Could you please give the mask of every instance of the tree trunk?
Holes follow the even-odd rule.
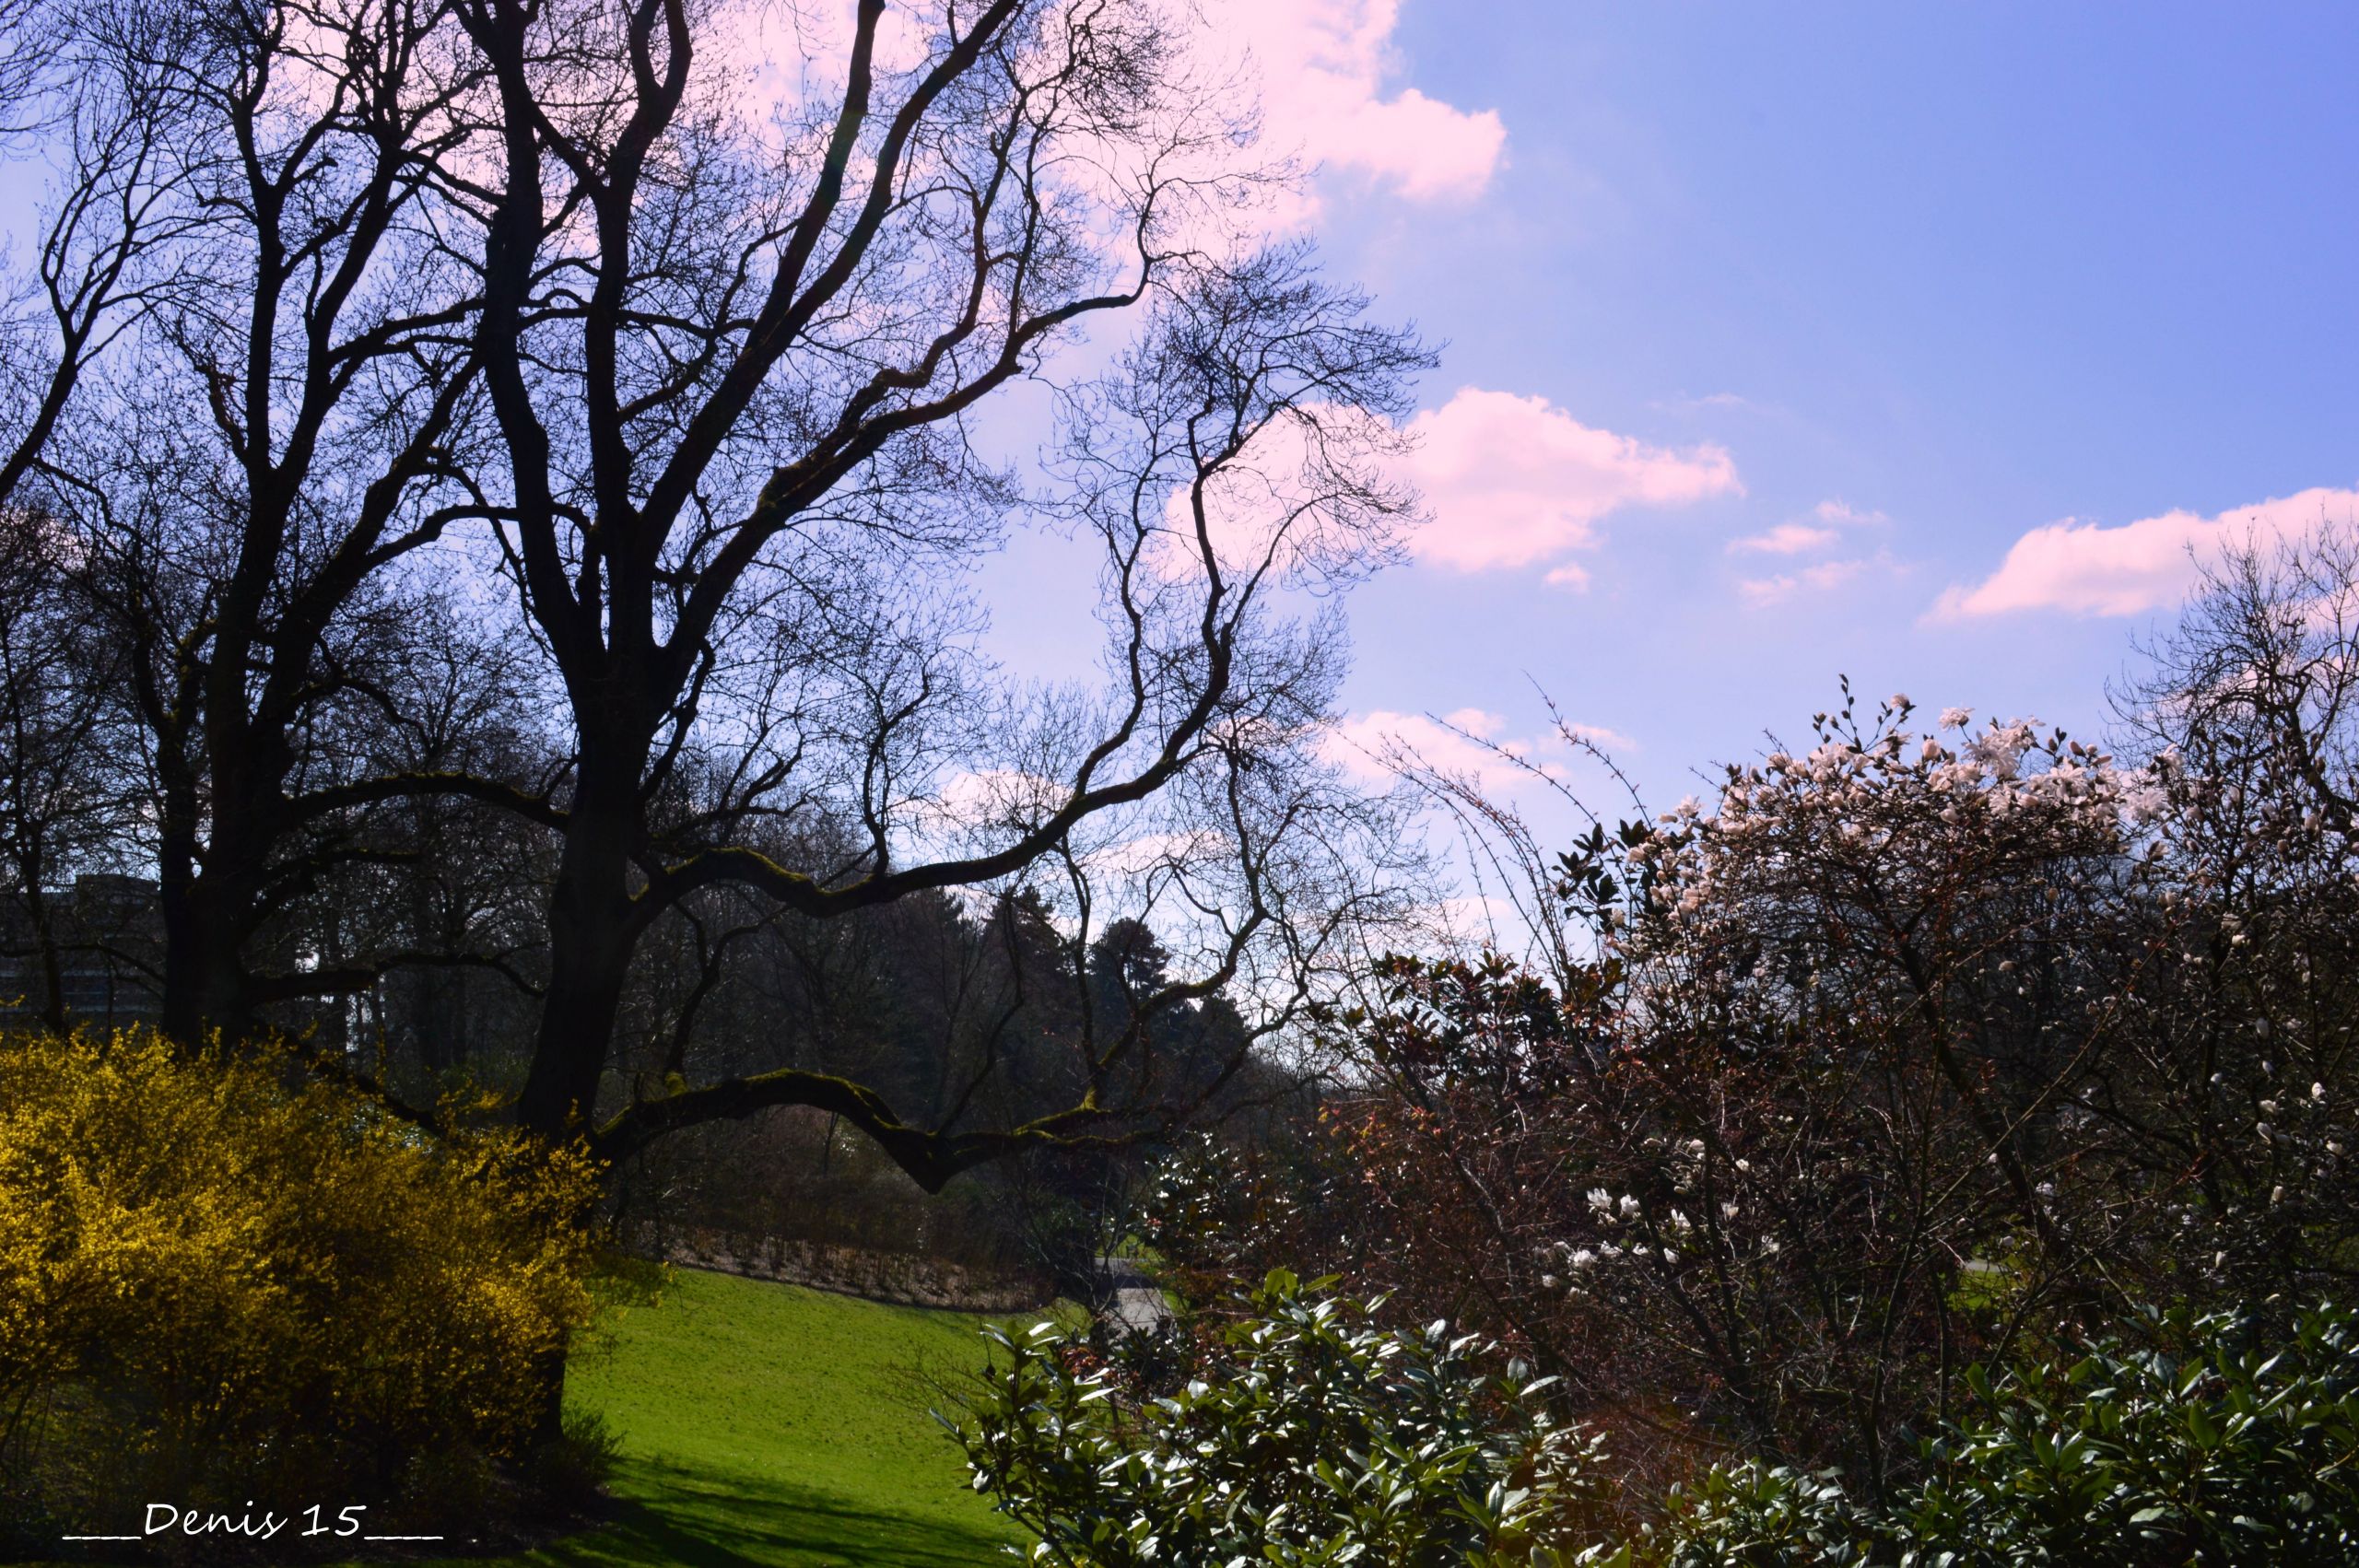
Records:
[[[178,880],[168,875],[159,893],[166,940],[163,990],[159,1024],[165,1036],[184,1047],[198,1047],[216,1033],[231,1041],[249,1038],[255,1030],[245,991],[241,948],[244,923],[217,886],[202,876]]]
[[[164,941],[159,1025],[165,1036],[186,1047],[202,1039],[205,1013],[201,998],[199,933],[204,923],[197,907],[194,797],[183,805],[177,790],[169,790],[159,858],[158,904]]]
[[[637,834],[639,765],[645,749],[598,742],[585,734],[548,914],[550,968],[531,1065],[518,1107],[518,1121],[526,1130],[555,1142],[580,1133],[591,1123],[620,1010],[622,993],[637,938],[631,884],[631,849]],[[545,1354],[537,1370],[542,1385],[533,1440],[542,1445],[561,1438],[567,1347],[560,1346]]]
[[[44,993],[40,1017],[49,1028],[63,1035],[67,1024],[63,988],[63,960],[45,884],[50,873],[42,841],[44,835],[36,829],[28,832],[28,846],[18,869],[24,886],[28,915],[41,969]],[[30,823],[31,813],[19,809],[19,822]]]
[[[30,917],[42,970],[44,998],[40,1015],[43,1023],[53,1031],[64,1034],[68,1024],[65,997],[62,954],[44,893],[35,885],[27,886]]]
[[[553,1141],[579,1132],[595,1113],[597,1093],[616,1028],[623,989],[636,941],[630,882],[630,849],[636,827],[636,769],[591,768],[585,750],[585,764],[571,810],[549,907],[550,970],[529,1074],[518,1108],[519,1122],[529,1130]]]
[[[158,870],[165,954],[160,1027],[167,1037],[186,1047],[195,1047],[216,1034],[231,1042],[251,1039],[258,1029],[244,964],[246,942],[256,928],[263,868],[280,825],[264,801],[275,802],[288,768],[283,739],[263,747],[217,735],[206,742],[210,810],[202,810],[194,769],[176,767],[167,780]],[[209,837],[199,833],[209,818]]]

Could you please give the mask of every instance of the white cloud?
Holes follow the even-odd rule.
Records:
[[[1242,457],[1224,469],[1206,494],[1213,547],[1227,570],[1253,569],[1274,549],[1280,571],[1298,577],[1344,562],[1365,529],[1351,509],[1318,500],[1333,483],[1326,465],[1354,451],[1377,465],[1374,473],[1416,491],[1426,517],[1406,533],[1409,550],[1425,562],[1467,572],[1546,565],[1544,582],[1579,591],[1590,585],[1590,571],[1568,555],[1598,544],[1600,521],[1626,507],[1674,507],[1743,490],[1731,457],[1716,445],[1675,451],[1583,425],[1544,399],[1469,387],[1408,422],[1408,450],[1386,453],[1397,432],[1361,427],[1371,416],[1350,409],[1314,407],[1268,427]],[[1172,574],[1200,569],[1188,494],[1176,490],[1167,504],[1167,535],[1156,544],[1156,564]]]
[[[1185,833],[1155,833],[1118,839],[1084,850],[1078,858],[1086,870],[1124,881],[1137,881],[1156,872],[1172,873],[1201,868],[1205,862],[1234,854],[1233,843],[1226,836],[1207,831]]]
[[[1544,399],[1469,387],[1461,389],[1442,408],[1419,413],[1409,427],[1418,444],[1402,467],[1425,497],[1433,520],[1410,541],[1415,555],[1429,562],[1467,571],[1519,568],[1596,544],[1598,521],[1617,509],[1631,506],[1672,507],[1743,490],[1729,452],[1710,444],[1678,451],[1583,425]],[[1587,580],[1581,568],[1565,561],[1548,574],[1547,581],[1578,587]]]
[[[1485,742],[1494,740],[1507,726],[1505,717],[1469,706],[1442,716],[1442,723]],[[1637,749],[1637,742],[1609,728],[1561,720],[1560,728],[1568,734],[1601,745],[1633,750]],[[1532,749],[1532,743],[1511,742],[1506,743],[1508,750],[1520,756]]]
[[[1015,768],[964,770],[947,778],[931,796],[908,802],[907,816],[923,833],[937,836],[972,835],[995,829],[1017,830],[1036,823],[1061,806],[1068,791],[1057,779]]]
[[[1773,528],[1765,533],[1742,537],[1731,541],[1727,547],[1731,554],[1750,552],[1786,556],[1802,554],[1831,544],[1840,537],[1834,528],[1818,528],[1797,523],[1785,523]]]
[[[1567,737],[1578,738],[1608,752],[1637,751],[1637,742],[1605,726],[1561,721],[1562,734],[1549,733],[1536,739],[1508,736],[1506,717],[1478,708],[1464,708],[1438,717],[1379,709],[1349,717],[1338,723],[1325,750],[1329,757],[1365,781],[1388,780],[1407,765],[1473,778],[1486,791],[1500,792],[1543,778],[1561,781],[1569,776],[1563,758],[1578,755]]]
[[[1761,606],[1780,603],[1803,591],[1825,591],[1845,585],[1873,568],[1889,564],[1880,558],[1862,557],[1825,562],[1791,573],[1740,581],[1739,591],[1749,603]]]
[[[1819,502],[1811,511],[1817,524],[1791,521],[1777,525],[1765,532],[1733,539],[1726,547],[1730,554],[1755,553],[1780,556],[1801,555],[1834,545],[1844,529],[1882,525],[1890,521],[1883,511],[1859,509],[1837,498]],[[1792,576],[1754,580],[1743,585],[1750,598],[1778,597],[1801,586],[1831,586],[1854,575],[1868,562],[1834,563]]]
[[[1347,718],[1338,724],[1326,751],[1331,759],[1363,779],[1373,781],[1391,779],[1403,765],[1424,766],[1449,774],[1472,777],[1485,790],[1498,790],[1529,780],[1534,767],[1545,777],[1562,777],[1561,764],[1533,760],[1534,743],[1520,739],[1501,739],[1507,722],[1503,716],[1474,708],[1462,708],[1438,720],[1427,715],[1378,709]]]
[[[1374,524],[1363,509],[1337,497],[1351,487],[1338,483],[1346,474],[1382,478],[1399,445],[1398,434],[1379,415],[1344,404],[1307,404],[1261,427],[1242,452],[1210,477],[1203,488],[1206,535],[1217,562],[1232,578],[1273,566],[1280,577],[1298,581],[1345,568],[1366,556]],[[1152,564],[1169,576],[1193,578],[1202,571],[1204,541],[1197,537],[1192,495],[1186,486],[1177,486],[1166,499],[1162,530],[1150,545]],[[1384,544],[1394,538],[1387,523]]]
[[[2053,610],[2085,615],[2129,615],[2177,604],[2197,579],[2201,560],[2247,530],[2263,538],[2301,538],[2324,520],[2359,514],[2359,491],[2318,487],[2203,517],[2180,509],[2111,528],[2071,518],[2028,531],[2014,543],[1996,571],[1976,587],[1952,586],[1929,613],[1934,620],[1952,620],[2031,610]]]
[[[1564,730],[1570,735],[1588,742],[1607,752],[1629,752],[1640,749],[1639,743],[1633,738],[1607,727],[1567,721]]]
[[[1855,509],[1840,497],[1821,501],[1812,512],[1822,522],[1837,527],[1882,525],[1889,521],[1888,516],[1881,510]]]
[[[1504,160],[1507,129],[1495,109],[1462,110],[1400,79],[1404,63],[1394,41],[1402,0],[1122,0],[1123,5],[1160,15],[1182,39],[1194,70],[1195,111],[1261,122],[1260,142],[1240,158],[1218,137],[1185,170],[1167,159],[1158,170],[1165,178],[1184,179],[1290,158],[1416,203],[1468,201],[1482,195]],[[855,29],[852,5],[729,6],[714,18],[703,53],[742,70],[750,90],[740,108],[755,125],[816,113],[829,116],[845,80]],[[1166,217],[1187,241],[1218,248],[1250,231],[1285,232],[1315,224],[1322,204],[1313,188],[1271,188],[1250,214],[1227,211],[1222,200],[1191,216],[1180,193],[1166,195]],[[940,1],[887,6],[878,23],[874,55],[882,71],[907,71],[925,63],[940,31]],[[1059,174],[1107,198],[1142,172],[1121,147],[1076,141]]]
[[[1708,409],[1731,409],[1752,411],[1759,406],[1743,394],[1723,391],[1695,396],[1684,396],[1657,402],[1649,405],[1669,411],[1692,414]]]
[[[1392,42],[1401,0],[1205,0],[1203,9],[1215,38],[1249,53],[1257,65],[1266,145],[1336,170],[1356,173],[1417,201],[1472,198],[1483,193],[1502,158],[1507,132],[1496,111],[1467,111],[1429,97],[1413,86],[1386,91],[1399,65]]]

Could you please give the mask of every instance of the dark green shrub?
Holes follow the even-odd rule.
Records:
[[[1831,1475],[1808,1473],[1787,1467],[1749,1460],[1712,1469],[1689,1486],[1673,1488],[1666,1499],[1668,1527],[1627,1544],[1603,1562],[1603,1568],[1636,1568],[1639,1564],[1681,1568],[1847,1568],[1870,1561],[1876,1533]]]
[[[959,1433],[978,1486],[1039,1538],[1028,1561],[1074,1568],[1234,1568],[1244,1563],[1585,1568],[2318,1568],[2359,1562],[2359,1315],[2334,1305],[2242,1314],[2154,1314],[2069,1356],[2032,1357],[1995,1377],[1975,1368],[1965,1379],[1979,1408],[1920,1446],[1920,1475],[1879,1508],[1848,1493],[1838,1478],[1746,1457],[1714,1468],[1663,1494],[1647,1528],[1618,1530],[1600,1440],[1552,1420],[1538,1399],[1548,1384],[1482,1372],[1488,1348],[1435,1327],[1419,1335],[1374,1328],[1368,1311],[1276,1274],[1254,1294],[1180,1392],[1156,1399],[1086,1350],[1076,1329],[1050,1327],[1007,1338]]]
[[[2073,1360],[2034,1359],[1994,1379],[1977,1368],[1966,1378],[1981,1410],[1923,1446],[1926,1477],[1877,1515],[1854,1504],[1833,1480],[1751,1462],[1721,1468],[1672,1494],[1662,1527],[1623,1549],[1619,1562],[1677,1568],[1827,1568],[1869,1562],[1911,1568],[2308,1568],[2359,1562],[2359,1315],[2336,1306],[2283,1313],[2148,1316],[2134,1340],[2109,1337]]]
[[[1378,1568],[1567,1562],[1596,1531],[1602,1497],[1594,1438],[1553,1420],[1520,1364],[1493,1376],[1481,1370],[1490,1348],[1437,1325],[1420,1334],[1376,1328],[1367,1306],[1341,1300],[1279,1272],[1253,1293],[1190,1383],[1168,1398],[1130,1397],[1116,1372],[1088,1353],[1076,1329],[1046,1324],[1020,1337],[1000,1334],[985,1388],[955,1425],[979,1489],[1039,1538],[1028,1562],[1093,1568],[1249,1562],[1297,1568],[1350,1562]]]
[[[2070,1365],[2034,1362],[1993,1384],[1978,1372],[1969,1380],[1987,1412],[1930,1446],[1931,1480],[1896,1512],[1893,1530],[1931,1568],[2075,1562],[2136,1564],[2318,1564],[2359,1562],[2359,1319],[2349,1309],[2322,1305],[2290,1314],[2154,1316],[2135,1346],[2109,1339]]]

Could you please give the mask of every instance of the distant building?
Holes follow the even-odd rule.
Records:
[[[85,873],[69,889],[49,890],[46,898],[61,963],[62,998],[70,1020],[103,1028],[157,1021],[160,1009],[159,976],[163,948],[158,889],[154,881],[113,873]],[[45,997],[43,961],[29,917],[21,900],[12,897],[0,907],[0,1018],[39,1015]]]

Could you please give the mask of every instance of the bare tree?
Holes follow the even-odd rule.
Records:
[[[548,1134],[586,1127],[617,1155],[675,1128],[781,1105],[816,1105],[863,1128],[923,1184],[1027,1143],[1120,1137],[1179,1114],[1197,1092],[1154,1066],[1154,1017],[1226,991],[1254,1001],[1262,1036],[1298,1022],[1355,921],[1389,900],[1395,846],[1318,752],[1342,660],[1332,595],[1383,559],[1413,498],[1384,478],[1422,347],[1320,278],[1301,246],[1253,244],[1236,214],[1283,171],[1250,161],[1250,123],[1181,6],[1075,0],[855,7],[847,39],[792,41],[760,6],[277,0],[241,7],[88,7],[77,38],[137,93],[123,179],[67,181],[74,244],[102,284],[49,289],[63,371],[26,399],[21,488],[75,538],[75,581],[112,640],[150,801],[142,844],[162,883],[165,1027],[182,1039],[322,1013],[381,1029],[389,973],[459,964],[502,970],[541,999],[519,1114]],[[989,1030],[936,1057],[921,1108],[778,1052],[699,1059],[700,1016],[750,933],[785,916],[823,921],[923,893],[1003,901],[1021,884],[1046,900],[1076,954],[1114,920],[1145,921],[1173,946],[1168,985],[1116,1018],[1082,1017],[1069,1103],[1019,1114]],[[1103,684],[1026,687],[989,664],[967,575],[1016,523],[1057,532],[1098,557]],[[549,835],[545,951],[433,913],[483,901],[419,880],[464,807],[509,813],[521,881],[540,880],[527,840]],[[493,647],[512,632],[495,687],[511,709],[559,698],[564,735],[543,744],[529,715],[435,701],[435,639]],[[617,1056],[626,992],[663,950],[697,972],[633,1028],[666,1042],[657,1077]],[[1038,461],[987,460],[975,420],[1028,382],[1057,424]],[[497,745],[428,743],[419,705],[470,718]],[[1098,319],[1129,323],[1126,352],[1083,334]]]
[[[165,137],[170,130],[154,78],[135,52],[122,49],[123,29],[138,24],[34,0],[0,0],[0,102],[20,118],[0,121],[0,146],[36,135],[56,176],[28,271],[0,300],[0,506],[8,506],[38,465],[83,376],[170,281],[168,252],[180,223]]]
[[[2359,806],[2359,523],[2325,519],[2306,536],[2272,539],[2251,532],[2233,540],[2216,556],[2200,562],[2201,577],[2178,626],[2150,649],[2151,664],[2140,679],[2115,694],[2122,719],[2145,744],[2205,755],[2207,769],[2220,777],[2237,776],[2248,793],[2268,795],[2344,841],[2353,837]]]
[[[141,279],[135,310],[105,315],[106,286],[65,291],[62,262],[42,263],[65,354],[22,451],[40,502],[78,538],[75,577],[117,646],[123,679],[113,694],[142,732],[165,942],[163,1023],[177,1038],[250,1032],[274,1004],[364,988],[399,954],[335,964],[262,940],[265,928],[339,870],[387,853],[350,829],[354,814],[387,801],[473,790],[529,816],[531,794],[469,777],[384,773],[358,736],[401,718],[416,695],[401,688],[444,566],[435,557],[478,382],[476,349],[467,332],[476,275],[450,257],[433,170],[471,135],[457,109],[476,80],[438,8],[393,0],[330,4],[88,8],[76,45],[124,88],[131,161],[116,195],[104,179],[72,178],[48,258],[89,254],[82,274]],[[98,90],[80,81],[61,88],[84,118]]]
[[[731,41],[752,15],[653,0],[625,8],[468,0],[457,11],[494,81],[501,186],[487,197],[480,357],[508,464],[485,498],[520,594],[566,690],[579,750],[550,912],[550,986],[521,1114],[551,1134],[589,1120],[610,1153],[696,1120],[780,1105],[817,1105],[859,1124],[924,1185],[1023,1142],[1100,1136],[1154,1096],[1111,1103],[1110,1074],[1136,1032],[1109,1031],[1078,1102],[1014,1129],[915,1125],[866,1084],[790,1067],[688,1086],[599,1115],[624,978],[650,927],[703,890],[734,885],[808,918],[1049,870],[1078,919],[1099,895],[1108,834],[1167,848],[1161,895],[1204,925],[1203,965],[1170,988],[1175,1003],[1239,980],[1291,995],[1354,895],[1309,848],[1345,812],[1308,756],[1334,673],[1332,623],[1287,621],[1281,589],[1340,585],[1379,556],[1408,500],[1378,476],[1419,347],[1362,321],[1362,301],[1320,283],[1298,249],[1250,250],[1203,239],[1258,175],[1227,168],[1246,126],[1209,111],[1177,8],[1076,0],[920,6],[887,37],[886,6],[863,0],[841,53],[809,63],[775,143],[734,96]],[[1101,545],[1108,690],[1013,694],[973,657],[951,581],[1015,508],[1041,511]],[[1065,435],[1037,495],[977,456],[967,421],[984,402],[1039,372],[1085,322],[1126,311],[1143,320],[1136,348],[1062,394]],[[723,752],[734,799],[684,832],[659,833],[648,808],[680,757]],[[764,814],[849,825],[845,855],[784,865],[735,833]],[[745,668],[757,645],[783,661]]]
[[[41,34],[52,8],[44,0],[0,0],[0,105],[6,106],[0,123],[0,138],[22,135],[40,123],[48,41]]]
[[[6,888],[7,957],[20,961],[19,975],[39,980],[38,989],[1,1000],[27,1006],[53,1028],[67,1024],[65,965],[110,933],[84,928],[71,901],[57,896],[74,874],[120,864],[126,825],[128,771],[112,764],[110,746],[122,739],[105,694],[115,672],[110,647],[83,603],[65,584],[72,551],[53,521],[39,513],[0,508],[0,875]]]
[[[2157,824],[2156,904],[2127,932],[2155,954],[2126,1015],[2125,1046],[2141,1070],[2119,1074],[2091,1107],[2153,1167],[2177,1173],[2172,1203],[2152,1218],[2175,1241],[2173,1289],[2347,1290],[2353,1169],[2344,1151],[2359,1145],[2359,1064],[2351,1019],[2359,1000],[2359,536],[2351,521],[2325,518],[2295,536],[2236,535],[2208,559],[2177,626],[2157,640],[2141,675],[2114,693],[2126,749],[2145,753],[2149,807]]]
[[[0,291],[0,834],[12,897],[12,940],[40,978],[38,1013],[53,1026],[65,1023],[65,965],[95,933],[69,929],[76,912],[55,896],[68,875],[126,859],[122,733],[109,697],[123,670],[85,601],[68,586],[85,554],[47,497],[34,494],[55,435],[87,376],[169,282],[168,249],[176,225],[154,81],[104,41],[108,22],[100,14],[38,0],[0,0],[0,152],[33,154],[55,176],[23,273]]]

